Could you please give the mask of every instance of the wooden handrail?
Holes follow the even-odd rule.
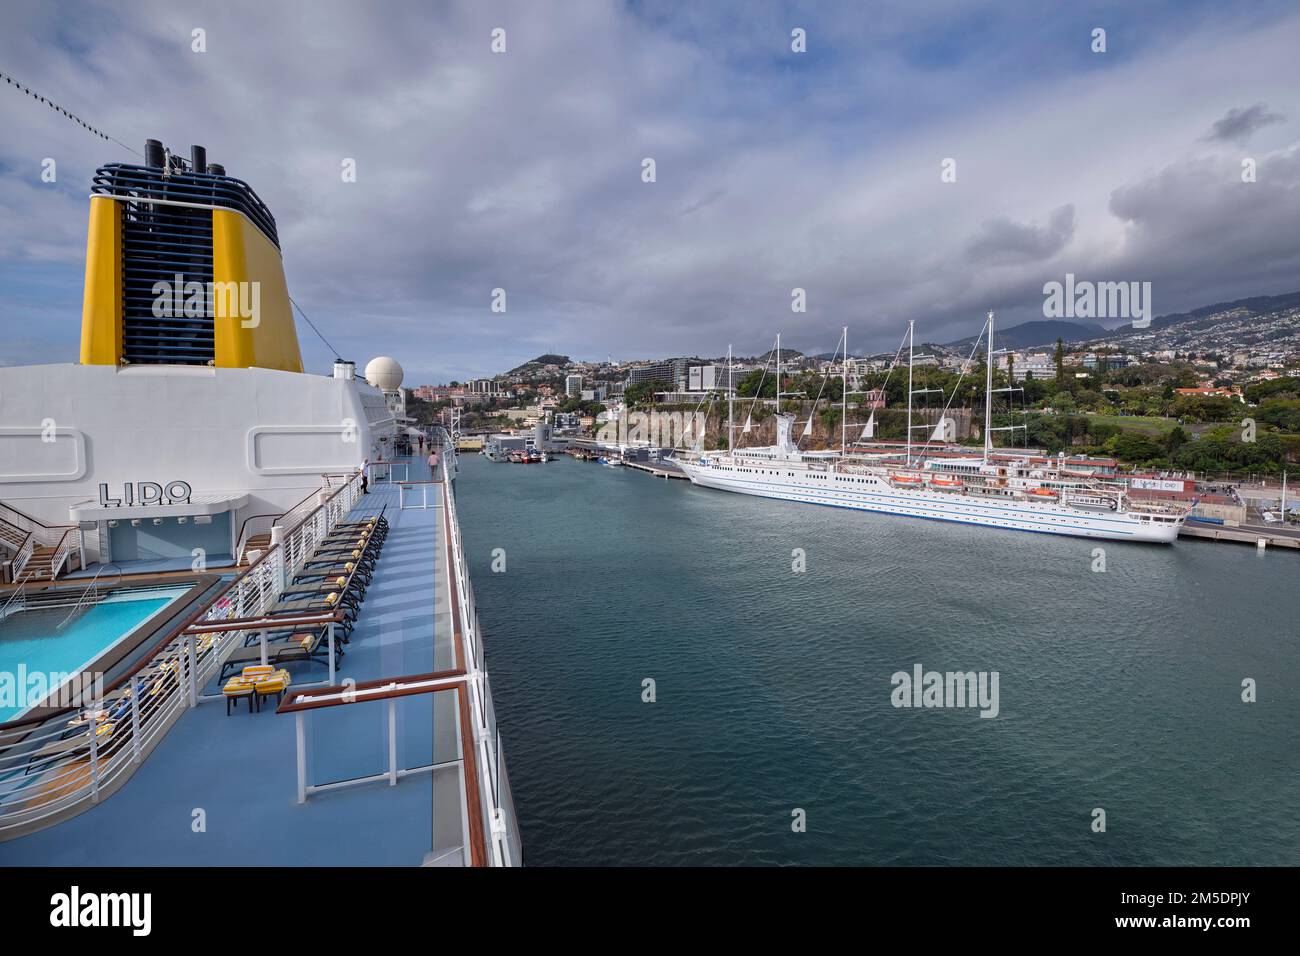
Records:
[[[465,687],[464,682],[455,680],[464,676],[464,670],[455,669],[391,678],[382,678],[342,685],[318,686],[288,692],[277,709],[277,713],[287,713],[385,700]]]
[[[293,513],[297,508],[326,489],[323,485],[310,492],[288,509],[277,513],[261,513],[246,517],[240,527],[240,533],[237,539],[239,543],[241,554],[246,543],[243,534],[249,522],[259,518],[282,518],[286,515]],[[299,521],[288,530],[292,530],[303,522]]]
[[[268,630],[312,624],[322,624],[337,623],[342,620],[342,613],[337,611],[329,614],[307,615],[296,617],[274,617],[234,618],[217,620],[209,622],[196,622],[187,626],[181,633],[192,635],[250,630]]]

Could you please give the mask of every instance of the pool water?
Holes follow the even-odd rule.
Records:
[[[0,680],[9,687],[0,686],[0,721],[14,719],[37,702],[23,699],[23,687],[19,685],[20,674],[74,674],[86,668],[105,652],[175,600],[188,589],[182,588],[169,591],[151,591],[140,597],[110,596],[100,603],[81,611],[63,628],[58,627],[68,615],[69,608],[35,609],[14,614],[0,622]]]

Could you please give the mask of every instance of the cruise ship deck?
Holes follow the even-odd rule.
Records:
[[[324,661],[290,665],[294,683],[278,708],[268,699],[259,711],[238,703],[228,716],[218,669],[121,788],[48,828],[0,843],[0,865],[187,865],[500,865],[521,863],[512,805],[481,656],[473,598],[463,567],[452,493],[421,458],[407,458],[376,474],[345,520],[357,521],[382,512],[390,526],[335,679],[336,693],[324,692],[328,677]]]

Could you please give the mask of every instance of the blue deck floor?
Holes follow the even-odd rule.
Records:
[[[295,719],[268,709],[250,715],[243,708],[227,718],[224,701],[215,699],[184,714],[129,781],[97,807],[41,832],[0,845],[0,865],[420,865],[431,847],[433,780],[428,772],[404,778],[394,787],[373,783],[310,796],[305,805],[296,803]],[[397,487],[377,482],[352,513],[354,518],[378,512],[384,505],[391,528],[337,677],[362,680],[432,671],[452,654],[444,600],[434,580],[444,581],[439,509],[398,511]],[[310,712],[309,720],[309,779],[320,782],[382,771],[386,763],[386,711],[383,702]],[[405,767],[429,764],[433,748],[433,701],[422,696],[401,699],[398,711],[399,758]],[[293,665],[295,684],[325,678],[323,665]],[[413,459],[409,479],[428,479],[427,464]],[[206,832],[193,832],[197,810],[206,816]],[[204,692],[217,692],[215,681]]]

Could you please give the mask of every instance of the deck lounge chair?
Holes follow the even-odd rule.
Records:
[[[319,662],[328,664],[328,654],[329,650],[327,628],[320,628],[296,632],[298,639],[291,640],[267,641],[267,663],[280,665],[297,662]],[[219,679],[224,681],[229,671],[242,669],[245,665],[262,663],[260,642],[233,651],[223,663]],[[344,655],[343,641],[335,641],[335,666]]]

